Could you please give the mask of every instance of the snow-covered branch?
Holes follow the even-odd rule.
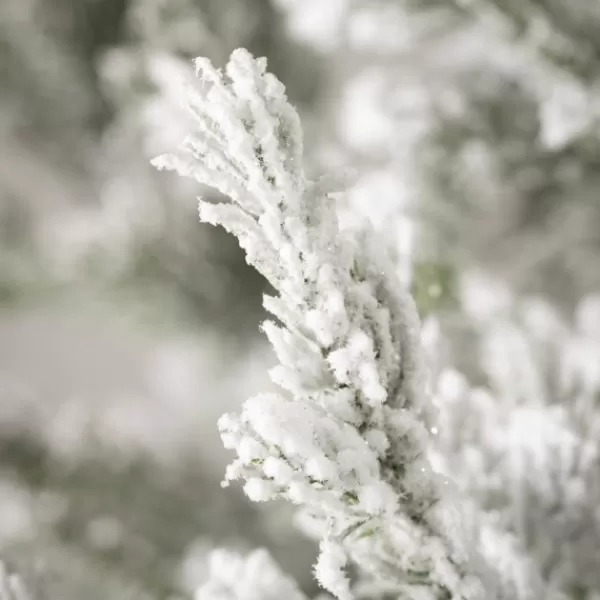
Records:
[[[422,364],[418,316],[412,299],[398,281],[393,260],[381,249],[376,236],[368,227],[358,230],[340,226],[332,194],[341,188],[333,181],[310,181],[302,168],[303,138],[299,117],[287,100],[283,85],[266,70],[266,61],[236,49],[223,74],[203,58],[195,62],[202,83],[190,86],[185,100],[198,128],[187,137],[177,154],[157,158],[153,164],[193,178],[228,195],[233,202],[215,205],[200,201],[200,220],[221,225],[238,237],[250,263],[262,273],[277,293],[264,297],[264,306],[276,317],[262,325],[281,363],[269,373],[281,392],[257,395],[246,402],[240,415],[223,415],[219,425],[225,445],[238,455],[227,471],[227,480],[243,478],[247,495],[256,502],[283,497],[303,507],[320,529],[322,537],[315,573],[321,585],[340,599],[352,598],[351,583],[345,568],[351,560],[365,574],[406,598],[443,599],[508,598],[514,587],[480,558],[478,516],[466,514],[466,505],[456,496],[451,482],[433,471],[427,456],[434,411],[426,389],[426,377]],[[518,598],[532,598],[530,583],[521,586]]]

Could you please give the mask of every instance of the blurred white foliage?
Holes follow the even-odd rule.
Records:
[[[199,587],[194,596],[195,600],[307,600],[305,596],[290,577],[284,574],[265,549],[257,549],[245,556],[233,551],[219,549],[211,552],[208,558],[208,570],[206,583]]]
[[[414,32],[410,18],[399,4],[387,3],[382,4],[373,3],[364,5],[358,4],[355,9],[349,12],[346,25],[348,42],[353,50],[364,52],[372,52],[383,55],[390,53],[402,52],[410,49],[414,42]]]
[[[490,274],[471,270],[461,273],[460,290],[461,305],[469,318],[477,322],[489,323],[500,316],[506,315],[513,301],[513,296],[506,283]]]
[[[216,43],[203,18],[202,12],[198,8],[193,0],[134,0],[130,8],[129,20],[132,31],[146,44],[150,44],[158,49],[190,53],[201,44],[209,42]]]
[[[139,328],[134,315],[123,314],[120,319],[99,312],[73,314],[73,304],[38,315],[23,314],[6,321],[0,320],[3,342],[0,353],[0,433],[8,440],[17,435],[34,436],[60,463],[74,464],[92,457],[100,445],[122,459],[133,456],[150,457],[161,465],[174,467],[186,452],[212,458],[205,466],[208,472],[219,472],[227,460],[214,423],[223,412],[238,406],[247,395],[263,388],[268,379],[264,372],[273,356],[266,343],[255,343],[249,352],[240,353],[216,332],[207,332],[203,335],[170,333],[157,339]]]
[[[21,543],[34,538],[36,530],[36,526],[31,513],[31,506],[33,502],[33,498],[28,493],[13,482],[7,479],[0,482],[0,547],[5,547],[9,544],[14,543]]]
[[[121,545],[125,532],[123,525],[118,519],[112,516],[102,515],[91,520],[87,525],[85,533],[86,541],[93,547],[101,551],[105,552],[118,549]]]
[[[360,73],[344,88],[339,108],[336,112],[339,132],[342,139],[350,148],[359,149],[363,152],[376,151],[389,146],[394,138],[394,122],[391,115],[383,109],[382,103],[388,90],[388,81],[385,71],[381,68],[373,68]]]
[[[24,583],[18,574],[8,572],[6,565],[0,560],[0,600],[34,600],[34,597],[30,595]]]
[[[136,258],[136,249],[143,244],[159,236],[165,220],[156,191],[150,188],[151,181],[133,180],[130,172],[127,176],[116,173],[104,181],[98,196],[98,202],[92,206],[83,205],[57,210],[42,222],[39,227],[38,241],[47,277],[59,282],[72,282],[86,276],[93,264],[94,275],[116,280],[129,270]],[[142,192],[146,192],[143,200],[138,196]]]
[[[572,139],[589,129],[598,114],[594,114],[595,110],[594,106],[598,101],[597,96],[591,97],[578,81],[562,81],[553,85],[547,97],[542,104],[540,112],[541,122],[541,135],[542,141],[548,148],[558,148],[566,146]]]
[[[276,5],[287,13],[287,25],[291,35],[301,41],[306,42],[322,51],[330,51],[338,45],[343,32],[343,20],[350,2],[346,0],[328,0],[325,4],[320,0],[275,0]]]
[[[598,444],[600,437],[600,337],[594,337],[596,297],[582,300],[578,314],[589,312],[591,319],[584,320],[591,330],[570,327],[547,305],[529,303],[521,319],[484,325],[482,335],[482,345],[498,344],[496,352],[483,363],[488,379],[488,389],[473,389],[463,375],[446,369],[437,380],[436,403],[440,410],[440,433],[430,451],[436,467],[456,480],[463,491],[475,499],[488,514],[490,521],[514,533],[526,549],[554,593],[580,591],[589,599],[600,587],[595,558],[600,544],[600,451]]]
[[[187,115],[181,108],[180,100],[184,83],[193,76],[193,71],[187,62],[171,52],[153,46],[135,51],[129,48],[114,48],[103,54],[99,67],[104,87],[115,102],[122,106],[130,130],[135,123],[144,135],[144,150],[150,155],[160,148],[174,148],[190,125]]]

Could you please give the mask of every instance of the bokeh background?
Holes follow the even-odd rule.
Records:
[[[570,324],[582,298],[600,292],[600,4],[587,0],[1,0],[0,11],[0,556],[54,597],[64,599],[187,598],[205,577],[206,553],[216,546],[244,549],[265,545],[307,591],[314,591],[310,568],[315,555],[314,544],[297,531],[288,506],[250,504],[239,489],[219,487],[228,457],[219,440],[215,421],[223,412],[236,409],[247,396],[268,386],[267,370],[274,360],[258,329],[264,280],[247,266],[234,238],[197,221],[195,196],[218,199],[214,192],[152,169],[148,159],[174,148],[188,126],[178,102],[182,82],[194,76],[191,59],[202,54],[221,66],[237,46],[268,58],[269,67],[284,83],[305,124],[306,169],[314,176],[349,168],[354,180],[340,208],[349,219],[371,219],[383,242],[394,248],[423,318],[445,330],[445,358],[478,380],[479,365],[471,344],[470,316],[492,314],[516,298],[539,298]]]

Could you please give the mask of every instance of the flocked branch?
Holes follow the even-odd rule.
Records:
[[[250,263],[263,274],[277,293],[264,296],[264,306],[275,318],[262,324],[280,362],[269,374],[281,391],[261,394],[246,401],[240,415],[224,414],[219,423],[224,444],[238,455],[227,471],[226,480],[244,479],[246,494],[256,502],[282,497],[300,506],[321,530],[320,555],[314,571],[322,586],[342,600],[353,596],[346,566],[353,562],[365,576],[395,591],[399,598],[448,599],[533,598],[533,584],[514,585],[512,572],[501,574],[479,554],[482,536],[476,514],[468,517],[450,482],[433,470],[426,456],[433,413],[422,365],[418,319],[413,300],[397,280],[394,263],[381,248],[373,230],[341,228],[332,194],[340,189],[334,182],[309,180],[302,166],[303,134],[298,114],[287,100],[283,85],[267,71],[265,58],[256,60],[245,50],[235,50],[223,74],[203,58],[196,61],[200,84],[189,84],[185,102],[197,125],[176,154],[155,158],[154,165],[195,179],[231,197],[232,203],[212,204],[200,200],[200,220],[222,226],[238,237]]]

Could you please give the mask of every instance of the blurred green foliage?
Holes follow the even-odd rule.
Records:
[[[424,318],[430,314],[442,313],[457,309],[459,305],[457,275],[453,265],[430,261],[418,261],[413,266],[413,274],[411,291],[415,300],[420,316]]]

